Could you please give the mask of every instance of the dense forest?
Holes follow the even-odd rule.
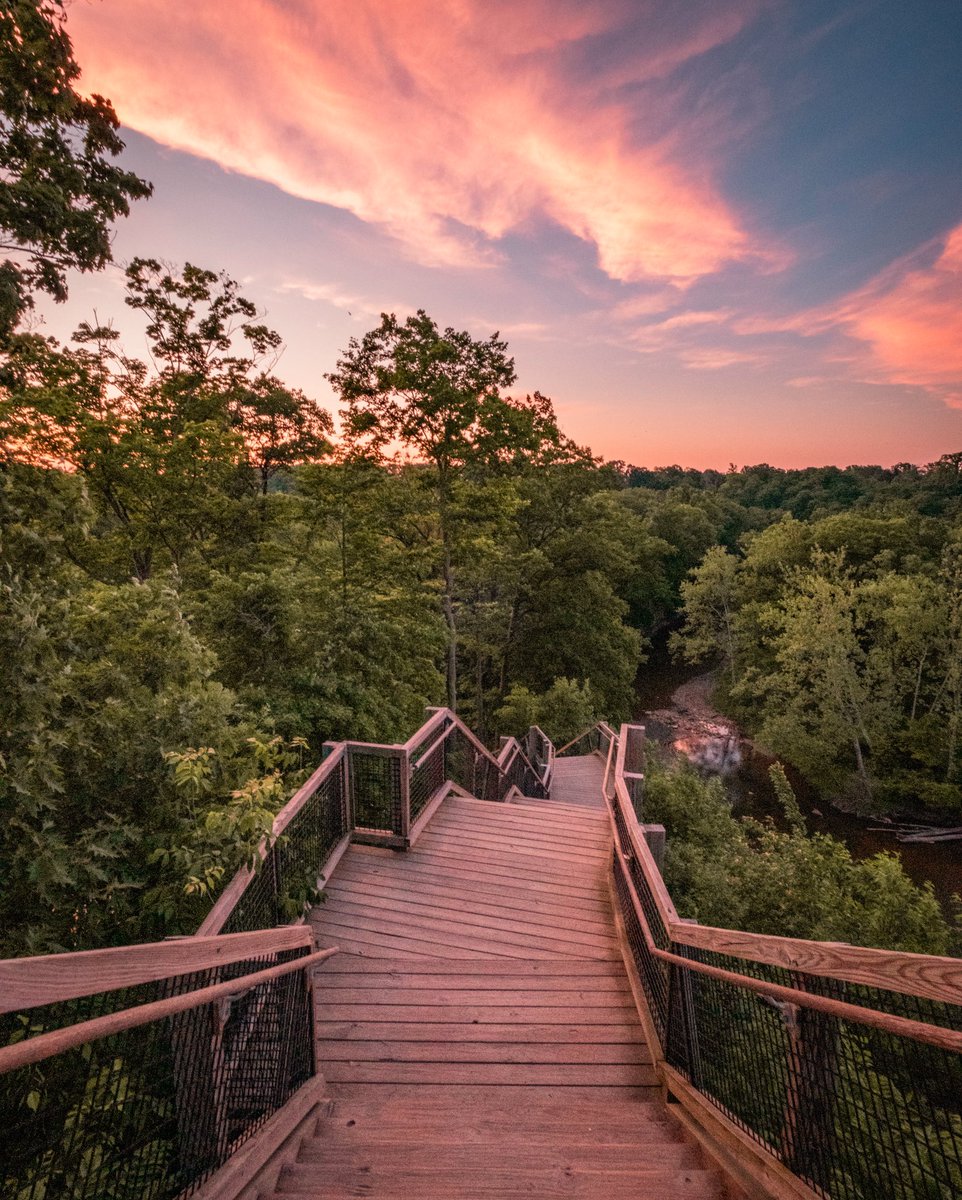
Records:
[[[256,847],[278,808],[329,739],[403,740],[421,721],[425,704],[450,703],[489,743],[537,722],[562,741],[599,718],[628,719],[649,638],[671,626],[678,653],[720,666],[721,703],[766,744],[827,791],[868,808],[956,810],[962,805],[962,454],[922,466],[696,471],[599,462],[563,434],[547,397],[514,395],[515,367],[505,342],[439,326],[429,315],[387,316],[326,368],[339,419],[276,375],[281,339],[232,279],[216,270],[139,258],[126,265],[126,305],[141,316],[149,355],[133,356],[103,317],[60,345],[26,321],[35,291],[64,295],[67,268],[98,269],[109,260],[108,224],[150,188],[111,164],[121,148],[109,104],[76,98],[74,65],[53,4],[18,6],[37,18],[30,37],[5,50],[4,150],[3,233],[20,254],[4,266],[0,370],[0,638],[6,671],[0,706],[0,953],[18,954],[138,940],[193,928],[223,881]],[[702,918],[916,949],[945,950],[950,935],[930,894],[911,885],[891,858],[862,870],[831,840],[731,820],[717,786],[669,771],[651,782],[653,811],[663,811],[677,841],[672,871]],[[790,862],[808,902],[791,924],[773,899]],[[765,912],[720,903],[738,873]],[[63,210],[40,203],[57,176]],[[781,866],[761,891],[760,863]]]

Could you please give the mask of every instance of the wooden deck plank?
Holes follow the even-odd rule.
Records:
[[[368,1061],[458,1063],[557,1064],[561,1061],[567,1065],[606,1064],[650,1064],[651,1057],[646,1048],[637,1042],[566,1043],[562,1053],[554,1042],[498,1041],[472,1043],[447,1041],[425,1042],[370,1040],[343,1041],[335,1038],[318,1042],[318,1050],[326,1062],[341,1061]]]
[[[559,1008],[566,1007],[581,1010],[586,1007],[603,1009],[610,1004],[626,1005],[631,1003],[631,993],[608,990],[580,989],[576,990],[543,988],[534,990],[507,988],[491,990],[470,988],[428,989],[415,988],[391,990],[380,987],[323,987],[315,984],[314,992],[317,1003],[322,1006],[329,1001],[339,1004],[367,1005],[372,1017],[376,1017],[377,1010],[383,1004],[403,1003],[427,1007],[436,1006],[482,1004],[487,1007],[505,1007],[516,1009],[530,1006]]]
[[[574,809],[562,802],[527,797],[505,804],[482,801],[474,797],[454,797],[456,810],[467,810],[473,807],[480,810],[503,810],[511,814],[532,816],[537,820],[543,820],[547,816],[558,822],[567,822],[573,827],[580,823],[586,824],[597,823],[605,819],[603,813]]]
[[[479,835],[504,837],[509,834],[520,840],[571,848],[573,844],[597,852],[603,852],[608,834],[607,821],[601,821],[571,825],[554,824],[546,826],[544,822],[527,815],[520,819],[512,817],[510,809],[485,815],[475,810],[464,811],[453,807],[447,811],[441,811],[432,823],[433,831],[458,829]]]
[[[560,924],[565,928],[591,932],[609,932],[611,927],[609,914],[600,909],[595,915],[583,916],[578,906],[553,905],[526,897],[522,906],[517,902],[519,897],[503,899],[499,904],[495,896],[482,897],[468,887],[429,885],[420,882],[417,895],[422,904],[426,901],[439,910],[475,912],[493,916],[515,915],[520,909],[528,922],[555,928]],[[384,902],[411,898],[413,892],[408,888],[362,875],[345,874],[328,886],[328,895],[349,897],[375,897]]]
[[[504,805],[451,796],[442,803],[409,853],[353,845],[343,856],[310,920],[320,945],[340,944],[342,952],[314,976],[318,1067],[329,1086],[335,1109],[302,1146],[298,1162],[283,1169],[276,1194],[294,1200],[332,1200],[353,1195],[438,1200],[513,1200],[533,1195],[581,1200],[719,1199],[716,1182],[666,1113],[615,935],[607,883],[611,859],[611,831],[605,811],[550,801]],[[570,772],[570,795],[600,793],[599,761]]]
[[[607,1023],[596,1025],[563,1023],[554,1025],[518,1021],[510,1024],[439,1021],[432,1020],[401,1022],[366,1019],[355,1021],[336,1021],[319,1019],[316,1024],[318,1038],[322,1041],[336,1038],[346,1042],[382,1039],[397,1043],[406,1041],[423,1042],[446,1038],[458,1045],[489,1042],[514,1043],[521,1034],[531,1043],[550,1042],[555,1045],[604,1044],[628,1042],[640,1044],[641,1031],[636,1021],[632,1022],[629,1017],[619,1020],[612,1016]],[[323,1018],[326,1012],[318,1009],[319,1018]]]
[[[460,853],[476,848],[482,852],[491,852],[492,856],[508,854],[512,861],[544,860],[560,867],[570,863],[572,869],[604,867],[608,856],[602,851],[593,851],[589,848],[583,849],[573,846],[562,849],[551,843],[546,844],[526,839],[460,833],[456,842]],[[421,850],[428,852],[434,849],[445,850],[450,846],[449,830],[441,829],[436,832],[425,833],[419,840]],[[532,861],[532,866],[543,870],[545,864]]]
[[[574,808],[604,810],[602,790],[605,766],[601,758],[595,755],[556,758],[551,783],[551,800]]]
[[[328,903],[328,922],[340,921],[342,925],[366,925],[374,931],[455,945],[471,950],[491,948],[498,953],[516,952],[521,958],[526,950],[537,950],[555,956],[567,953],[574,957],[591,957],[595,951],[610,953],[617,949],[617,939],[574,933],[567,939],[563,930],[542,933],[512,930],[509,923],[481,917],[461,921],[456,914],[451,920],[431,909],[421,912],[406,910],[387,916],[383,907],[333,900]]]
[[[520,946],[556,947],[558,954],[569,952],[576,947],[613,947],[617,944],[614,934],[569,929],[559,922],[553,926],[529,922],[522,910],[513,918],[476,912],[453,910],[427,904],[418,896],[406,901],[395,900],[388,909],[391,918],[383,917],[387,906],[378,902],[378,898],[332,888],[325,906],[333,914],[370,919],[377,922],[379,927],[389,920],[400,923],[413,931],[433,929],[443,931],[455,928]]]
[[[497,974],[489,973],[477,973],[463,965],[457,975],[426,969],[407,972],[346,972],[338,974],[329,972],[316,976],[316,989],[343,991],[372,988],[388,993],[406,992],[415,990],[451,988],[455,986],[474,992],[482,991],[527,990],[537,993],[546,989],[552,991],[581,991],[588,987],[591,991],[626,995],[630,994],[630,986],[627,980],[615,974],[587,977],[581,974],[510,974],[503,970]]]
[[[372,921],[370,928],[363,926],[345,916],[339,918],[329,912],[323,924],[318,926],[318,942],[320,946],[336,945],[353,953],[364,953],[362,949],[353,948],[368,946],[371,952],[381,955],[388,949],[403,951],[408,950],[422,958],[429,958],[436,955],[454,958],[491,957],[529,959],[533,958],[556,959],[558,953],[557,948],[544,949],[533,946],[521,946],[469,936],[459,936],[455,933],[445,934],[437,930],[414,931],[402,922],[387,925],[382,921]],[[617,956],[612,953],[609,957],[613,959]]]
[[[429,1061],[403,1062],[344,1062],[325,1060],[323,1075],[328,1082],[445,1084],[522,1085],[529,1087],[548,1086],[657,1086],[658,1080],[653,1067],[643,1064],[570,1064],[566,1063],[522,1064],[501,1062],[491,1063],[437,1063]]]
[[[557,1024],[570,1025],[574,1019],[571,1008],[563,1006],[518,1006],[514,1007],[490,1006],[484,1004],[427,1006],[423,1005],[385,1004],[378,1007],[376,1020],[387,1022],[501,1024],[529,1022],[533,1025]],[[345,1021],[354,1022],[368,1018],[374,1019],[369,1006],[331,1001],[318,1008],[318,1017],[325,1021]],[[582,1024],[609,1025],[613,1020],[626,1021],[636,1011],[633,1004],[627,1004],[622,1007],[577,1011],[577,1023]]]
[[[570,978],[579,975],[600,976],[624,979],[624,971],[620,962],[558,958],[551,960],[518,961],[508,964],[496,959],[484,959],[473,962],[468,966],[453,960],[441,959],[429,966],[411,963],[405,958],[362,958],[346,953],[342,953],[324,962],[322,971],[318,973],[318,980],[337,974],[384,973],[394,978],[426,972],[438,974],[477,977],[487,975],[503,975],[509,970],[512,978],[521,979],[528,975]]]
[[[350,874],[358,872],[371,879],[388,880],[416,888],[421,881],[434,882],[448,887],[469,888],[473,891],[507,897],[523,895],[568,907],[574,905],[587,911],[611,911],[607,891],[601,882],[581,882],[573,880],[547,887],[537,881],[528,881],[521,874],[502,871],[492,873],[476,862],[465,863],[459,872],[447,864],[441,867],[421,859],[414,859],[413,853],[409,860],[391,868],[376,866],[365,868],[361,859],[353,858],[344,866],[344,871]]]

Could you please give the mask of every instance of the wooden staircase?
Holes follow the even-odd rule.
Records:
[[[504,806],[452,795],[438,809],[413,848],[405,854],[359,845],[349,848],[328,883],[326,900],[310,918],[320,947],[338,944],[342,951],[315,976],[318,1064],[331,1097],[326,1114],[306,1121],[298,1146],[289,1142],[271,1196],[318,1200],[358,1197],[464,1200],[525,1197],[620,1198],[722,1197],[720,1181],[663,1103],[615,935],[608,890],[612,832],[600,795],[602,765],[596,757],[567,773],[580,802],[524,801]],[[584,803],[593,784],[595,804]]]
[[[659,1101],[566,1099],[559,1089],[556,1099],[541,1099],[536,1092],[519,1102],[475,1092],[470,1098],[438,1092],[426,1098],[411,1090],[376,1099],[341,1097],[305,1136],[293,1160],[283,1167],[273,1195],[300,1200],[339,1200],[344,1197],[417,1198],[421,1200],[510,1200],[523,1197],[629,1200],[666,1200],[673,1197],[711,1200],[722,1195],[717,1179]]]
[[[703,926],[679,919],[653,853],[661,827],[638,824],[644,805],[644,729],[599,723],[557,754],[537,728],[492,755],[451,711],[440,708],[403,744],[338,743],[278,815],[259,870],[239,869],[193,938],[0,961],[0,1100],[7,1137],[0,1155],[0,1192],[25,1199],[101,1200],[109,1194],[223,1200],[367,1197],[459,1200],[531,1197],[666,1200],[676,1197],[777,1200],[945,1198],[962,1196],[962,1113],[958,1101],[960,961]],[[288,924],[289,905],[307,878],[327,891],[306,924]]]

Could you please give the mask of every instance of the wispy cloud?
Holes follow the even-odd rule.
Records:
[[[863,382],[918,387],[941,397],[950,408],[962,408],[962,223],[942,237],[899,259],[855,291],[823,306],[778,316],[742,315],[732,321],[732,332],[741,337],[781,334],[822,341],[819,360],[849,377]],[[810,377],[786,381],[795,387],[814,382]]]
[[[962,224],[958,225],[940,243],[894,265],[842,303],[830,316],[865,347],[871,370],[887,382],[917,386],[939,393],[950,407],[962,408]]]
[[[301,279],[287,279],[280,283],[276,290],[282,294],[293,294],[309,301],[325,303],[348,314],[358,320],[378,316],[384,306],[358,294],[353,293],[336,283],[321,282]]]
[[[702,134],[677,102],[678,87],[651,91],[640,104],[637,92],[737,35],[759,10],[759,0],[733,0],[722,8],[705,0],[686,8],[686,20],[670,19],[663,7],[644,4],[645,32],[632,24],[627,51],[594,62],[590,46],[637,21],[640,6],[619,0],[238,0],[194,0],[187,22],[153,0],[126,0],[123,5],[73,6],[69,20],[88,88],[111,95],[127,124],[164,144],[210,158],[226,168],[273,182],[291,194],[341,208],[390,231],[419,263],[477,267],[499,262],[498,239],[540,218],[552,221],[595,247],[600,268],[613,279],[691,281],[738,259],[770,264],[780,257],[751,237],[720,192]]]

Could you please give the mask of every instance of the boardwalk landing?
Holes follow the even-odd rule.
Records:
[[[714,1198],[724,1193],[662,1104],[616,941],[606,886],[612,844],[609,820],[600,803],[601,763],[595,758],[560,777],[554,795],[578,794],[573,804],[545,800],[503,805],[456,797],[446,800],[408,854],[353,845],[342,859],[312,919],[320,946],[338,944],[342,951],[316,977],[319,1067],[334,1099],[331,1114],[319,1120],[277,1182],[277,1195],[306,1197],[417,1197],[421,1200],[493,1200],[497,1197]],[[592,775],[596,803],[588,808]]]

